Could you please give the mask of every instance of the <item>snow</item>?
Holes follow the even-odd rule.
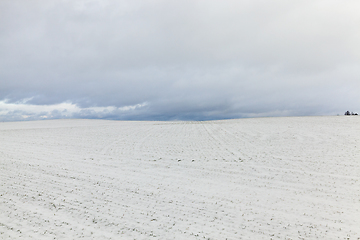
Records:
[[[233,239],[360,239],[360,118],[355,116],[335,116],[331,117],[306,117],[264,118],[195,122],[174,122],[83,120],[53,120],[26,122],[0,122],[0,239]]]

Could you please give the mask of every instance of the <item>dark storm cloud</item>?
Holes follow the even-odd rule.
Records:
[[[72,1],[58,0],[52,1],[38,0],[31,1],[14,0],[0,2],[0,98],[4,104],[0,106],[3,110],[2,119],[24,119],[75,117],[117,119],[155,119],[159,120],[176,119],[194,120],[263,116],[311,115],[341,113],[348,109],[356,111],[360,104],[358,93],[360,89],[359,77],[360,49],[359,45],[360,5],[357,1],[212,1]],[[54,108],[58,103],[73,103],[79,108],[75,111],[67,114]],[[31,112],[31,106],[55,106],[45,112]],[[22,103],[30,107],[18,110],[11,103]],[[93,110],[92,107],[115,107],[109,110]],[[144,104],[137,108],[122,109],[138,104]]]

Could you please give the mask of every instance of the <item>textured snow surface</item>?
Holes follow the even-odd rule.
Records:
[[[0,123],[0,239],[7,239],[246,239],[360,239],[360,116],[338,117],[265,118],[199,122],[138,122],[91,120],[64,120]]]

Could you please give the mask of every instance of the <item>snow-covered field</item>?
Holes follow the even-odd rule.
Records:
[[[199,122],[137,122],[94,120],[59,120],[0,123],[0,239],[7,239],[228,239],[360,239],[360,116],[335,116],[331,117],[265,118]]]

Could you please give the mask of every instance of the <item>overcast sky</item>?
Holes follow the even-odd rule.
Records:
[[[360,112],[360,0],[339,1],[329,0],[234,0],[230,1],[210,0],[125,0],[1,0],[0,5],[0,121],[29,120],[59,118],[92,118],[140,120],[200,120],[268,116],[332,115],[342,114],[347,110]]]

